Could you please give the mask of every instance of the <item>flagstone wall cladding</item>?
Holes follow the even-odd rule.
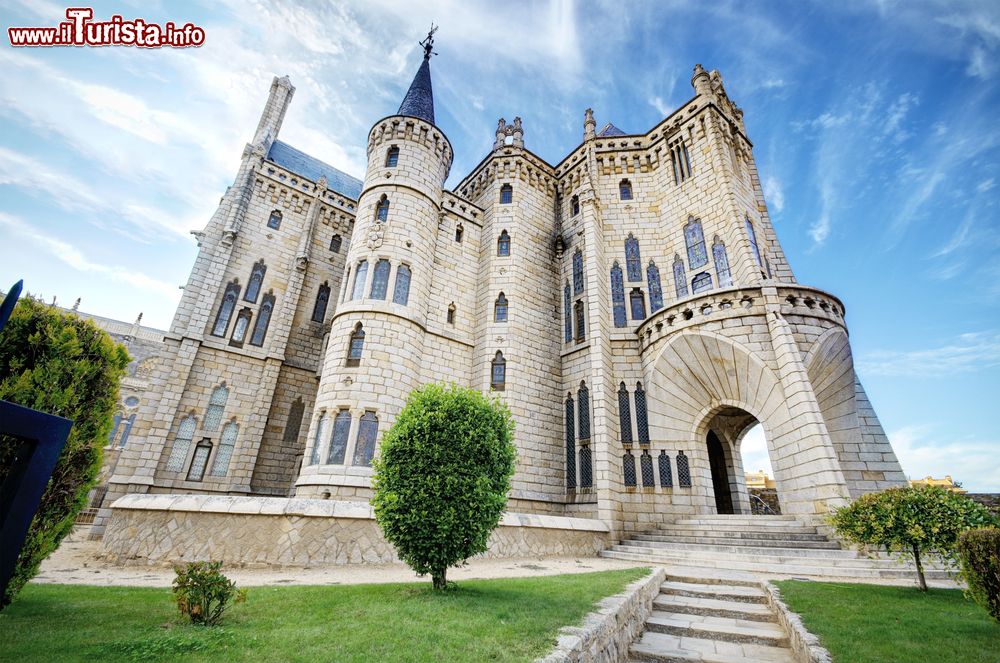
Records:
[[[290,97],[288,80],[277,79],[254,142],[246,148],[237,178],[199,239],[200,250],[167,339],[165,359],[150,382],[162,397],[145,407],[132,435],[142,438],[123,454],[108,494],[109,501],[130,492],[211,492],[368,500],[372,469],[354,455],[361,415],[376,413],[380,442],[413,388],[431,381],[448,381],[489,392],[496,352],[507,361],[504,389],[493,393],[509,405],[516,421],[517,467],[512,481],[511,508],[531,513],[593,517],[607,523],[613,537],[716,509],[706,442],[708,428],[734,422],[732,407],[746,412],[764,424],[783,511],[813,520],[857,494],[903,483],[904,475],[853,368],[842,303],[827,293],[797,285],[771,223],[741,112],[725,94],[720,75],[697,67],[692,80],[695,96],[645,134],[601,137],[588,110],[583,142],[553,166],[526,149],[519,119],[514,143],[501,141],[451,192],[442,189],[453,161],[452,147],[440,129],[416,117],[389,116],[375,123],[368,137],[368,169],[357,202],[264,159]],[[191,482],[164,469],[178,421],[188,411],[202,414],[212,389],[223,380],[235,387],[224,417],[241,423],[237,450],[227,477]],[[210,333],[226,284],[236,278],[244,288],[254,262],[264,259],[268,268],[261,293],[273,290],[277,302],[265,346],[237,348]],[[327,464],[330,435],[318,441],[318,463],[310,462],[321,415],[332,417],[343,408],[353,415],[344,464]],[[565,398],[573,398],[575,418],[581,382],[589,391],[590,439],[581,441],[579,421],[574,422],[575,488],[567,489]],[[623,381],[629,394],[637,486],[625,486],[617,391]],[[657,465],[653,485],[642,485],[642,448],[669,455],[672,486],[662,486]],[[615,261],[622,268],[627,324],[615,327],[610,276]],[[684,228],[697,219],[701,226],[707,263],[692,268]],[[640,447],[634,395],[641,382],[648,402],[650,442]],[[296,397],[307,406],[296,443],[284,443],[282,430]],[[371,297],[376,261],[391,263],[384,300]],[[718,430],[735,472],[743,430]],[[625,245],[631,235],[639,243],[641,278],[629,279]],[[580,486],[580,442],[590,443],[593,486]],[[721,287],[713,245],[724,244],[733,286]],[[346,361],[350,336],[361,324],[365,346],[358,366]],[[316,294],[325,282],[332,292],[323,323],[311,320]],[[663,306],[653,312],[647,270],[654,263],[659,272]],[[400,265],[411,269],[408,301],[392,302]],[[565,340],[565,284],[571,284],[571,340]],[[702,271],[711,277],[712,289],[694,294],[691,282]],[[507,321],[495,321],[494,304],[502,291],[508,303]],[[574,288],[573,255],[582,255],[583,291]],[[680,485],[679,453],[688,459],[691,486]],[[628,298],[637,288],[645,315],[634,315]],[[510,237],[510,255],[498,255],[498,239],[504,230]],[[671,156],[686,152],[691,169],[676,170]],[[266,228],[273,208],[283,213],[280,229]],[[384,224],[376,216],[383,195],[390,205]],[[684,263],[684,283],[675,282],[674,259]],[[354,297],[360,260],[369,266]],[[582,331],[573,310],[577,301],[584,307]],[[240,300],[234,315],[245,305],[257,317],[260,306]],[[105,508],[94,523],[98,532],[111,513]],[[340,252],[330,251],[333,234],[343,237]],[[512,186],[511,202],[501,202],[502,186]],[[385,160],[392,147],[400,150],[395,166]],[[622,179],[628,179],[632,196],[621,197]],[[745,488],[737,476],[736,498],[745,499]],[[761,258],[751,249],[750,222]]]

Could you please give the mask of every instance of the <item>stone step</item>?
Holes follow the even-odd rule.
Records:
[[[795,659],[790,649],[764,645],[730,642],[646,631],[633,643],[629,651],[628,663],[766,663],[795,663]]]
[[[739,545],[665,541],[654,541],[631,539],[621,542],[620,546],[632,548],[647,548],[663,550],[697,551],[699,555],[706,552],[773,557],[777,555],[796,557],[828,558],[841,559],[857,559],[859,555],[855,551],[836,548],[810,548],[794,546],[762,546],[745,543]]]
[[[602,551],[600,556],[608,558],[667,565],[678,565],[700,569],[710,573],[720,570],[730,570],[751,572],[772,576],[802,576],[820,578],[908,579],[915,577],[915,571],[893,560],[828,560],[834,563],[822,565],[798,563],[809,558],[792,559],[766,558],[761,557],[756,560],[735,555],[720,559],[714,559],[705,556],[648,549],[637,552],[622,550],[616,548]],[[927,579],[947,579],[951,577],[944,569],[924,568]]]
[[[647,631],[739,643],[765,645],[776,647],[789,647],[789,638],[783,628],[776,624],[712,616],[700,615],[673,614],[654,610],[645,623]]]
[[[631,539],[654,541],[669,541],[714,544],[731,545],[741,545],[745,544],[765,546],[812,547],[840,547],[839,543],[819,534],[793,534],[746,532],[734,533],[738,536],[730,535],[724,535],[718,532],[708,532],[699,534],[686,532],[682,533],[656,532],[657,533],[639,534],[633,535]]]
[[[649,533],[665,534],[678,533],[695,535],[700,534],[715,536],[727,536],[750,532],[762,534],[766,533],[789,534],[818,534],[817,528],[813,526],[785,524],[778,523],[770,526],[761,526],[749,524],[718,525],[678,524],[660,527],[654,532]]]
[[[826,550],[747,548],[739,548],[732,550],[713,550],[711,546],[674,547],[664,544],[631,545],[626,542],[612,547],[612,550],[637,554],[661,555],[668,558],[699,561],[692,566],[704,566],[700,561],[707,560],[726,562],[775,563],[815,566],[846,567],[861,566],[875,568],[908,568],[905,561],[883,554],[868,556],[852,550]],[[928,560],[923,563],[926,570],[945,571],[946,567],[937,561]]]
[[[730,515],[701,515],[681,518],[674,521],[675,524],[709,525],[723,527],[738,525],[781,526],[798,525],[803,525],[795,516],[786,515],[772,516],[768,515],[758,516]]]
[[[654,599],[653,604],[655,610],[675,614],[701,615],[721,617],[758,622],[776,622],[777,618],[768,605],[756,603],[679,595],[662,594]]]
[[[738,602],[752,604],[767,604],[766,595],[759,586],[749,586],[730,584],[709,583],[703,579],[699,582],[683,581],[671,578],[663,583],[660,588],[660,594],[667,596],[677,596]]]

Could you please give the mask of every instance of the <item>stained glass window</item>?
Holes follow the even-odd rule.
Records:
[[[630,181],[627,179],[622,179],[619,185],[620,200],[632,200],[632,187]]]
[[[202,481],[209,457],[211,453],[212,445],[209,438],[203,438],[196,446],[186,479],[189,481]]]
[[[373,280],[370,293],[371,299],[377,299],[384,300],[386,296],[388,282],[388,278],[391,266],[389,260],[385,259],[381,259],[376,262],[373,272]]]
[[[385,167],[396,167],[398,163],[399,152],[399,148],[396,146],[391,146],[387,151]]]
[[[582,380],[577,395],[579,423],[579,438],[581,442],[588,441],[591,435],[589,399],[589,391],[585,383]]]
[[[180,421],[173,446],[166,465],[166,470],[172,472],[181,472],[190,447],[196,427],[196,419],[192,416],[187,416]]]
[[[237,345],[242,345],[245,339],[248,328],[249,329],[252,313],[249,308],[244,308],[238,313],[231,340],[232,344]]]
[[[375,449],[378,425],[378,420],[375,412],[367,411],[360,419],[355,446],[353,464],[366,466],[370,465],[374,455]]]
[[[375,217],[378,222],[386,223],[387,221],[389,209],[389,202],[387,196],[383,194],[377,205]]]
[[[717,236],[714,240],[712,247],[713,258],[720,287],[727,287],[732,285],[732,280],[725,246]]]
[[[633,282],[642,280],[642,274],[639,244],[636,238],[631,233],[626,240],[625,244],[626,264],[626,269],[628,281]]]
[[[621,381],[618,393],[618,401],[620,432],[621,440],[623,444],[631,444],[633,440],[632,431],[631,410],[629,396],[625,383]]]
[[[503,292],[501,292],[495,302],[495,322],[506,322],[508,314],[508,302]]]
[[[660,485],[661,488],[672,488],[673,484],[672,477],[670,459],[665,450],[661,450],[658,459],[658,469]]]
[[[358,366],[363,355],[363,350],[365,335],[362,324],[358,323],[355,328],[350,337],[349,344],[349,349],[346,364],[348,366]]]
[[[291,404],[288,418],[283,433],[283,442],[290,444],[297,443],[304,414],[304,404],[301,397],[297,397]]]
[[[638,435],[638,440],[640,445],[647,445],[650,443],[649,430],[646,395],[641,382],[637,382],[634,394]]]
[[[331,439],[327,461],[328,464],[342,465],[345,461],[345,457],[351,424],[351,416],[349,410],[343,409],[338,412],[334,422],[334,428]]]
[[[282,218],[282,213],[278,210],[273,210],[270,214],[267,224],[267,227],[274,229],[279,229],[281,224]]]
[[[692,279],[692,284],[691,286],[692,294],[697,294],[701,292],[707,291],[712,289],[712,280],[711,275],[707,272],[701,272]]]
[[[572,314],[571,291],[569,283],[567,280],[564,289],[564,339],[566,343],[573,339],[573,323]]]
[[[270,319],[275,302],[275,298],[273,294],[269,293],[263,296],[261,305],[250,342],[251,345],[262,346],[265,339],[269,324]]]
[[[503,230],[498,238],[497,251],[497,256],[510,256],[510,237],[507,231]]]
[[[634,287],[630,293],[630,304],[631,316],[634,321],[644,320],[646,316],[645,299],[641,289]]]
[[[228,398],[229,390],[224,384],[215,388],[211,395],[202,428],[207,432],[213,432],[217,430],[222,418]]]
[[[583,258],[582,251],[578,249],[573,253],[572,263],[574,290],[574,294],[579,294],[583,291],[585,286],[583,270]]]
[[[662,288],[659,270],[652,260],[647,267],[647,281],[649,289],[650,307],[650,314],[654,313],[663,307],[663,299]]]
[[[228,329],[228,325],[235,307],[241,287],[235,282],[231,282],[226,287],[222,301],[219,308],[213,328],[212,335],[220,337],[225,337]]]
[[[368,265],[367,259],[359,262],[355,274],[354,286],[351,299],[360,299],[363,297],[364,289],[367,277]]]
[[[510,204],[512,201],[512,186],[509,184],[505,184],[501,186],[500,193],[500,204]]]
[[[314,465],[319,464],[320,460],[321,448],[322,443],[326,438],[329,421],[327,413],[323,412],[318,420],[312,448],[310,456],[310,465]]]
[[[411,272],[410,267],[404,264],[400,264],[397,269],[394,287],[393,299],[393,303],[404,305],[408,304],[408,298],[411,276]]]
[[[566,483],[568,491],[576,488],[576,463],[574,407],[574,402],[571,395],[567,394],[565,405],[565,439],[566,461]]]
[[[755,231],[753,225],[748,216],[745,216],[745,224],[747,231],[752,252],[759,267],[762,266],[762,260],[758,245]]]
[[[620,328],[627,326],[623,280],[622,270],[616,260],[611,269],[611,289],[612,297],[614,326]]]
[[[694,270],[707,264],[708,260],[702,226],[700,220],[690,218],[684,229],[684,235],[690,269]]]
[[[231,458],[233,454],[238,433],[239,425],[232,421],[226,424],[223,428],[218,449],[212,464],[210,476],[226,476]]]
[[[497,351],[494,358],[491,363],[491,388],[498,391],[505,390],[506,362],[501,352]]]
[[[582,300],[578,300],[575,305],[576,341],[583,341],[585,338],[585,317],[584,304]]]
[[[266,267],[262,259],[253,265],[247,287],[244,297],[245,301],[253,302],[255,303],[259,295],[263,279],[266,271]]]
[[[676,297],[679,299],[688,296],[689,292],[686,280],[686,274],[683,262],[675,253],[675,259],[673,265],[673,273],[675,284]]]
[[[316,322],[324,322],[326,311],[330,295],[330,288],[327,282],[325,282],[319,286],[311,319]]]

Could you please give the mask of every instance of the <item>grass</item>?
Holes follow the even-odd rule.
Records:
[[[776,581],[788,606],[801,617],[807,629],[819,637],[822,645],[828,649],[837,663],[901,663],[951,661],[966,663],[1000,663],[1000,626],[979,606],[965,598],[959,589],[931,589],[925,594],[912,587],[902,587],[791,581]]]
[[[454,590],[434,593],[428,583],[250,588],[247,602],[230,608],[221,627],[198,627],[181,621],[168,589],[29,584],[12,604],[0,614],[0,660],[5,661],[199,661],[336,661],[340,662],[401,661],[529,661],[550,651],[560,627],[579,623],[600,598],[618,593],[629,583],[647,575],[648,568],[545,577],[461,581]]]

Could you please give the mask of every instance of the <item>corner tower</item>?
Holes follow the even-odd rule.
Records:
[[[357,224],[348,252],[337,311],[331,324],[313,418],[310,423],[306,450],[295,491],[298,496],[370,497],[371,463],[380,433],[392,425],[410,391],[422,384],[422,369],[430,314],[439,229],[443,218],[443,186],[451,167],[454,152],[445,134],[435,126],[430,66],[434,29],[422,43],[424,50],[422,62],[397,112],[376,122],[368,134],[368,167],[358,205]]]

